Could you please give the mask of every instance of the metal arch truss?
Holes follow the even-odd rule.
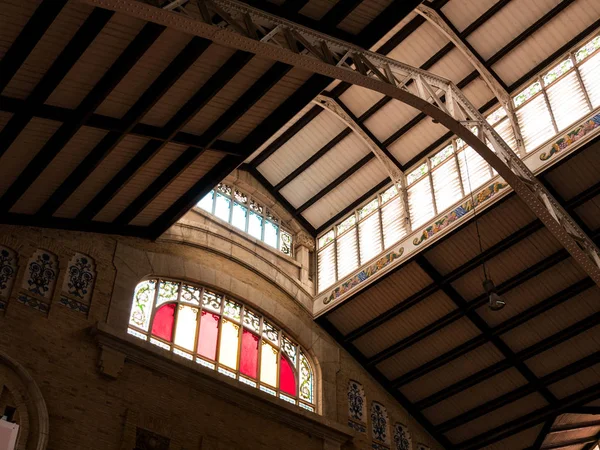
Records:
[[[444,78],[282,19],[234,0],[190,0],[185,6],[185,14],[169,11],[161,11],[140,1],[128,0],[79,0],[84,2],[176,28],[182,31],[210,39],[216,44],[254,53],[261,57],[282,62],[301,69],[320,74],[379,92],[420,110],[461,138],[484,158],[510,185],[591,278],[600,286],[600,252],[592,241],[504,141],[454,83]]]

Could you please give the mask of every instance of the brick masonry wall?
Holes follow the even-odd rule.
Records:
[[[376,400],[387,407],[392,425],[397,421],[409,426],[413,443],[421,442],[435,449],[440,447],[330,336],[314,323],[309,311],[287,290],[248,264],[243,265],[214,248],[172,243],[155,243],[138,239],[65,231],[0,225],[0,244],[11,248],[19,253],[19,270],[6,311],[0,314],[0,350],[21,363],[35,380],[45,398],[50,422],[48,450],[104,449],[111,450],[131,450],[136,426],[149,429],[171,439],[170,450],[213,449],[312,449],[335,448],[291,425],[273,421],[220,399],[218,391],[211,395],[136,363],[126,362],[118,378],[113,380],[101,375],[98,369],[99,348],[89,331],[96,323],[105,323],[125,331],[134,287],[144,275],[172,276],[208,285],[236,296],[246,303],[260,310],[284,327],[313,356],[318,376],[317,397],[319,412],[323,417],[347,426],[348,408],[346,391],[349,378],[364,384],[368,405]],[[39,247],[59,255],[60,267],[59,280],[47,315],[16,301],[27,259]],[[59,304],[60,289],[68,260],[76,251],[94,257],[98,271],[88,315]],[[357,433],[353,442],[343,448],[370,449],[370,433],[368,429],[366,434]]]

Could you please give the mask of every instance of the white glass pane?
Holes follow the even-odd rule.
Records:
[[[462,192],[456,160],[452,158],[436,168],[432,173],[434,191],[438,212],[444,211],[462,198]]]
[[[432,196],[430,181],[427,176],[415,184],[408,189],[408,199],[411,222],[413,230],[421,226],[433,217],[435,213]]]
[[[357,242],[356,230],[355,226],[337,240],[337,253],[338,275],[338,279],[343,277],[349,274],[359,266]]]
[[[231,204],[231,200],[221,194],[217,193],[216,201],[215,214],[219,218],[227,222],[229,221]]]
[[[263,217],[251,211],[250,213],[248,229],[248,233],[252,236],[260,240],[262,237]]]
[[[514,151],[517,149],[516,140],[513,128],[510,121],[506,118],[493,127],[495,130],[509,146]]]
[[[223,319],[220,339],[219,354],[219,363],[237,371],[238,353],[239,325]]]
[[[489,167],[487,163],[476,151],[469,147],[458,154],[459,165],[465,193],[465,195],[478,188],[491,178]]]
[[[278,350],[263,340],[261,349],[260,374],[260,381],[275,388],[277,384],[278,362],[277,363],[278,356]]]
[[[319,291],[321,291],[334,283],[336,279],[335,268],[335,249],[334,245],[330,245],[322,250],[318,253],[318,277]]]
[[[212,213],[213,202],[214,196],[214,191],[211,190],[208,194],[203,197],[198,204],[199,207],[210,213]]]
[[[272,247],[277,248],[277,243],[279,227],[269,221],[265,221],[265,225],[264,242]]]
[[[381,211],[382,217],[384,244],[386,249],[397,242],[406,235],[404,212],[404,205],[401,196],[398,196],[383,207]]]
[[[359,236],[360,258],[361,264],[364,264],[382,252],[382,241],[379,217],[379,212],[376,212],[359,224]]]
[[[543,95],[540,95],[516,112],[517,117],[526,150],[529,152],[534,150],[555,134],[550,114]]]
[[[239,204],[234,202],[232,216],[232,225],[244,231],[245,231],[247,214],[248,213],[247,208]]]
[[[580,67],[580,72],[587,92],[594,108],[600,106],[600,53],[598,53],[585,61]]]
[[[563,130],[590,112],[583,91],[578,80],[575,72],[572,72],[548,88],[547,92],[552,111],[558,126],[559,130]]]
[[[193,351],[195,339],[197,324],[198,309],[192,307],[179,305],[178,310],[177,319],[174,343],[180,347]]]

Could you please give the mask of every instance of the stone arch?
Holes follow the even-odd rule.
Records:
[[[49,419],[46,405],[40,389],[28,371],[19,363],[4,352],[0,351],[0,383],[7,387],[15,401],[20,420],[20,426],[19,439],[17,443],[17,450],[45,450],[47,446],[49,433]]]

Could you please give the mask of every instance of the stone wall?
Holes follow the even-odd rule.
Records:
[[[17,361],[39,388],[48,410],[49,422],[48,449],[85,449],[132,450],[137,440],[148,438],[140,433],[156,433],[149,437],[159,445],[168,444],[170,450],[213,449],[371,449],[370,428],[364,433],[352,431],[348,425],[347,385],[350,378],[364,384],[368,414],[372,400],[387,406],[392,427],[395,421],[407,425],[412,435],[413,448],[422,443],[434,449],[440,447],[330,336],[312,321],[309,289],[295,276],[293,260],[284,271],[275,270],[278,259],[234,236],[228,247],[217,235],[231,232],[224,229],[209,239],[204,228],[189,225],[185,233],[173,230],[157,243],[138,239],[85,233],[0,225],[0,245],[17,251],[19,265],[10,295],[0,316],[0,353]],[[317,377],[317,414],[310,413],[210,371],[205,370],[127,335],[126,330],[134,287],[141,279],[150,275],[173,277],[208,286],[234,296],[273,319],[304,347],[313,359]],[[59,264],[55,290],[48,302],[48,311],[33,307],[31,303],[19,301],[28,260],[37,249],[44,249],[58,256]],[[61,291],[68,263],[76,252],[93,258],[97,273],[90,302],[85,309],[78,301],[65,301]]]

